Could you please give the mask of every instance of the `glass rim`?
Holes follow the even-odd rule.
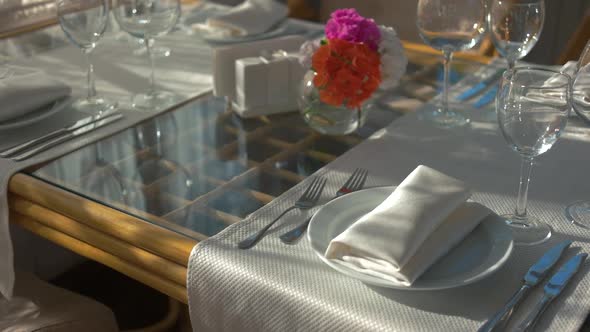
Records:
[[[510,3],[510,5],[515,6],[529,6],[533,4],[538,4],[542,2],[546,2],[543,0],[530,0],[527,2],[522,2],[514,3]],[[500,3],[505,1],[507,0],[502,0],[495,3]],[[493,2],[492,7],[494,4]]]
[[[572,79],[570,75],[558,70],[537,66],[518,66],[512,69],[508,69],[503,73],[502,77],[513,84],[515,83],[507,77],[512,74],[518,72],[527,70],[530,71],[544,72],[548,72],[552,73],[556,75],[560,75],[566,78],[567,82],[561,84],[550,86],[538,86],[529,84],[527,85],[523,84],[519,84],[519,86],[537,89],[553,89],[562,87],[567,86],[572,84]]]

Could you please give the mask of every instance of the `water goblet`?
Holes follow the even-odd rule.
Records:
[[[94,70],[93,64],[91,58],[91,54],[106,29],[109,13],[109,0],[57,0],[56,5],[60,26],[70,41],[82,50],[86,57],[87,65],[87,94],[86,98],[81,98],[75,101],[72,106],[78,110],[90,113],[100,113],[116,106],[104,98],[97,96],[95,85]]]
[[[534,217],[527,214],[527,199],[533,161],[535,157],[548,151],[557,141],[565,128],[571,106],[571,81],[568,75],[553,70],[525,67],[517,68],[504,72],[496,99],[496,109],[499,126],[504,137],[508,144],[513,150],[521,155],[522,159],[518,196],[514,213],[504,216],[512,230],[516,245],[534,245],[548,240],[552,232],[550,226]]]
[[[545,14],[545,5],[544,0],[501,0],[497,1],[492,1],[489,8],[488,22],[492,41],[495,47],[498,51],[508,62],[508,69],[514,68],[516,61],[527,55],[537,42],[541,34],[544,22]]]
[[[572,90],[573,100],[573,109],[577,114],[586,124],[590,124],[590,40],[589,40],[578,61],[576,68]],[[583,227],[590,228],[590,200],[581,200],[568,205],[565,211],[566,212],[566,216],[570,222]]]
[[[485,5],[484,0],[419,0],[417,8],[417,25],[419,33],[424,42],[434,48],[443,52],[444,76],[443,89],[441,102],[437,109],[423,113],[422,116],[443,127],[455,127],[467,124],[469,120],[466,116],[459,112],[449,109],[448,95],[450,66],[453,52],[470,49],[480,41],[485,31]]]
[[[175,102],[176,96],[170,92],[159,90],[156,88],[155,77],[154,39],[169,32],[175,26],[180,14],[180,4],[179,0],[115,0],[115,4],[113,9],[115,17],[120,27],[134,37],[145,40],[146,52],[150,62],[151,72],[149,82],[149,89],[147,93],[138,94],[133,97],[133,106],[137,109],[161,109],[171,105]]]

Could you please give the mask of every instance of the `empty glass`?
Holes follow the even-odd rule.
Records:
[[[544,0],[502,0],[498,1],[492,1],[490,5],[490,12],[488,18],[492,41],[500,54],[507,59],[509,69],[514,68],[516,61],[526,56],[535,45],[539,38],[543,27],[545,15],[545,5]]]
[[[91,59],[91,54],[106,29],[109,12],[109,0],[57,0],[56,3],[58,18],[62,29],[70,41],[80,48],[86,56],[87,62],[87,97],[74,102],[73,107],[79,110],[91,113],[99,113],[115,106],[103,98],[97,96],[95,87],[94,68]]]
[[[566,125],[571,105],[571,81],[568,75],[553,70],[532,68],[525,68],[508,69],[503,75],[496,99],[496,111],[501,132],[511,148],[522,156],[522,161],[518,196],[515,210],[513,214],[504,216],[507,220],[508,225],[512,227],[515,243],[521,245],[532,245],[546,241],[551,235],[551,226],[527,214],[527,199],[529,182],[534,158],[550,149],[559,138]]]
[[[140,109],[161,109],[173,104],[176,99],[174,94],[156,89],[154,72],[155,70],[155,59],[153,50],[154,38],[165,34],[171,30],[177,22],[180,12],[180,4],[179,0],[115,0],[115,4],[113,9],[115,17],[121,28],[133,36],[145,40],[146,50],[150,63],[151,70],[150,79],[150,86],[148,92],[134,96],[133,101],[133,106]]]
[[[419,0],[417,10],[417,24],[420,35],[426,44],[443,52],[444,75],[443,92],[440,106],[433,111],[421,114],[426,118],[443,127],[453,127],[467,124],[469,120],[461,113],[449,109],[448,97],[450,62],[453,52],[470,49],[480,41],[485,31],[485,9],[484,0]]]
[[[573,84],[573,107],[576,113],[588,124],[590,124],[590,41],[588,41],[585,48],[582,53],[576,67],[576,72]],[[584,200],[573,203],[566,208],[566,215],[569,221],[585,227],[590,228],[590,200]]]

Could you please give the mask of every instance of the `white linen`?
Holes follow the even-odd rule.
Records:
[[[126,47],[112,35],[104,35],[100,45],[93,53],[93,60],[97,77],[96,83],[97,91],[108,98],[118,101],[125,116],[123,120],[46,151],[30,159],[19,162],[0,158],[0,294],[8,298],[12,297],[14,281],[14,259],[23,255],[14,255],[9,225],[7,186],[12,175],[22,170],[58,157],[134,125],[163,111],[162,109],[143,112],[129,111],[125,107],[130,95],[144,91],[148,88],[150,69],[148,63],[132,56],[130,48]],[[8,42],[28,52],[17,53],[10,65],[44,72],[62,82],[69,83],[74,87],[73,95],[85,95],[86,64],[80,50],[66,40],[59,26],[33,33],[0,41],[0,50]],[[211,47],[206,43],[196,41],[181,33],[172,33],[160,38],[158,42],[163,46],[170,47],[173,51],[170,56],[159,60],[158,67],[161,71],[158,76],[158,83],[165,89],[173,91],[186,100],[211,89],[212,79],[210,72],[212,61]],[[52,117],[25,128],[0,132],[0,148],[4,148],[38,136],[50,129],[57,129],[70,122],[79,119],[71,116],[82,114],[66,110],[55,115],[58,119]],[[49,271],[43,275],[54,275],[54,269],[61,266],[64,261],[62,255],[57,255],[45,245],[35,241],[36,235],[15,240],[16,244],[21,244],[21,250],[27,250],[34,253],[26,258],[36,260],[34,268],[36,272]],[[73,165],[63,172],[80,171],[81,165]],[[57,260],[60,264],[49,264]],[[55,49],[47,50],[48,45]]]
[[[8,78],[0,79],[0,122],[6,121],[17,118],[39,109],[60,98],[67,96],[71,93],[71,89],[68,85],[56,80],[41,72],[36,72],[25,75],[14,75]]]
[[[522,284],[522,277],[528,269],[550,247],[566,239],[573,239],[578,251],[590,252],[590,231],[572,224],[565,218],[564,209],[571,202],[590,197],[590,189],[580,177],[590,163],[590,129],[572,119],[559,143],[536,162],[529,194],[528,213],[550,224],[554,232],[548,242],[539,245],[514,247],[510,258],[500,270],[484,279],[462,287],[437,291],[404,291],[369,286],[334,270],[318,258],[306,236],[294,245],[286,246],[277,237],[301,222],[315,210],[285,215],[273,228],[271,233],[250,250],[239,250],[235,244],[261,228],[296,201],[310,182],[309,178],[251,214],[243,221],[233,224],[220,233],[196,244],[189,259],[187,286],[191,323],[195,331],[338,331],[403,331],[412,332],[435,331],[474,332],[499,309]],[[520,157],[510,149],[499,131],[492,104],[483,108],[470,111],[471,123],[464,128],[442,129],[412,113],[398,120],[316,172],[316,176],[326,177],[327,182],[320,203],[326,202],[358,166],[370,171],[365,187],[397,185],[419,164],[424,164],[464,181],[474,191],[470,199],[488,207],[500,215],[513,212],[516,200]],[[578,332],[590,310],[590,265],[585,265],[568,286],[565,294],[556,299],[538,321],[538,331]],[[543,295],[543,287],[534,288],[516,312],[510,324],[518,324]],[[450,94],[454,96],[480,81],[482,76],[470,75],[451,89]],[[501,66],[496,61],[482,69],[490,76]],[[479,255],[474,251],[474,256],[466,258],[477,260]],[[435,106],[429,102],[427,110]]]
[[[236,89],[236,85],[235,64],[236,60],[248,57],[260,56],[262,51],[275,51],[282,50],[288,52],[296,52],[306,39],[301,36],[286,36],[270,39],[247,43],[234,44],[222,47],[214,48],[213,61],[213,76],[214,94],[217,96],[224,96],[233,101],[237,100]]]
[[[330,242],[325,255],[326,257],[360,272],[409,286],[431,265],[472,231],[490,211],[479,204],[465,202],[471,193],[463,182],[426,166],[420,165],[396,188],[390,196],[373,210],[362,217]]]
[[[246,0],[241,4],[231,9],[227,12],[207,19],[206,23],[209,27],[227,29],[230,35],[237,35],[241,36],[259,34],[267,31],[287,17],[288,9],[285,5],[273,0]]]

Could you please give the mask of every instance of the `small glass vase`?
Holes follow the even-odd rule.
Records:
[[[303,79],[298,102],[300,111],[304,119],[309,126],[316,131],[322,134],[329,135],[345,135],[353,132],[365,124],[367,114],[367,102],[358,108],[348,108],[344,105],[340,106],[336,106],[325,103],[320,100],[319,91],[312,82],[315,75],[314,71],[310,71],[305,74]]]

